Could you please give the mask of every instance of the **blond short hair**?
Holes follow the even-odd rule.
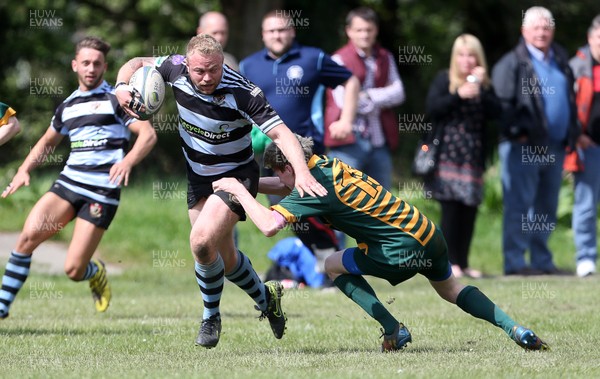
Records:
[[[485,88],[489,87],[490,83],[490,80],[487,73],[488,69],[484,51],[482,46],[478,38],[470,34],[465,33],[458,36],[454,42],[452,49],[449,72],[449,93],[455,93],[458,89],[466,80],[460,76],[457,60],[459,49],[466,47],[469,51],[471,53],[475,55],[477,61],[477,65],[483,67],[485,70],[486,74],[481,85]]]
[[[223,49],[221,45],[215,38],[208,34],[200,34],[191,38],[187,45],[186,56],[190,56],[196,53],[202,55],[211,55],[218,54],[223,56]]]
[[[266,147],[264,152],[263,159],[264,166],[271,169],[275,170],[282,171],[289,162],[279,147],[273,142]],[[303,137],[297,134],[295,134],[298,141],[304,154],[305,162],[309,161],[313,154],[313,149],[314,143],[311,137]]]

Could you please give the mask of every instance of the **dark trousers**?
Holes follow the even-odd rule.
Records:
[[[477,207],[467,205],[459,201],[440,201],[441,207],[441,226],[447,243],[450,262],[454,265],[459,265],[462,270],[468,267],[468,255],[474,229],[477,211]]]

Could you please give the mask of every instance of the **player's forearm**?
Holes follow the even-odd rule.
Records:
[[[274,129],[275,135],[268,135],[280,149],[287,159],[296,173],[296,175],[304,174],[308,174],[309,172],[301,146],[294,134],[285,125],[281,124]]]
[[[18,170],[22,172],[29,173],[35,168],[41,165],[46,159],[49,154],[54,152],[54,148],[63,137],[57,133],[52,136],[53,137],[49,136],[50,131],[47,131],[37,143],[33,146]]]
[[[124,160],[127,160],[131,166],[135,166],[148,155],[156,143],[157,139],[156,133],[152,127],[149,122],[143,121],[139,121],[140,123],[144,123],[143,127],[139,128],[138,136],[132,148],[129,152],[125,157]]]
[[[122,83],[129,83],[130,78],[132,77],[136,70],[146,65],[146,66],[150,65],[154,65],[154,58],[148,57],[136,57],[131,59],[120,68],[117,77],[115,84]]]
[[[9,123],[0,127],[0,145],[5,143],[13,137],[20,132],[20,125],[16,117],[9,117]]]
[[[265,236],[270,237],[278,233],[279,231],[277,221],[274,217],[272,211],[261,204],[242,186],[243,192],[241,189],[234,194],[252,221]]]

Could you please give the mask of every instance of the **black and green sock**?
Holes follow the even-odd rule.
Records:
[[[456,303],[462,310],[476,317],[487,321],[496,326],[501,328],[513,339],[513,327],[518,324],[513,320],[501,309],[476,287],[472,286],[466,286],[459,294],[457,298]]]

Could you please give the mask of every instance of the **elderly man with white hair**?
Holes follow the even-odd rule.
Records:
[[[551,233],[556,227],[556,214],[566,146],[573,148],[576,139],[580,133],[576,118],[575,98],[573,90],[573,75],[568,63],[568,56],[565,50],[554,42],[555,21],[550,11],[542,7],[531,7],[524,14],[522,28],[522,38],[515,48],[503,56],[494,68],[492,74],[493,84],[503,109],[500,125],[501,137],[499,148],[504,211],[503,222],[503,239],[504,273],[508,275],[554,275],[567,273],[556,267],[547,242]],[[525,250],[530,250],[530,262],[526,263]]]

